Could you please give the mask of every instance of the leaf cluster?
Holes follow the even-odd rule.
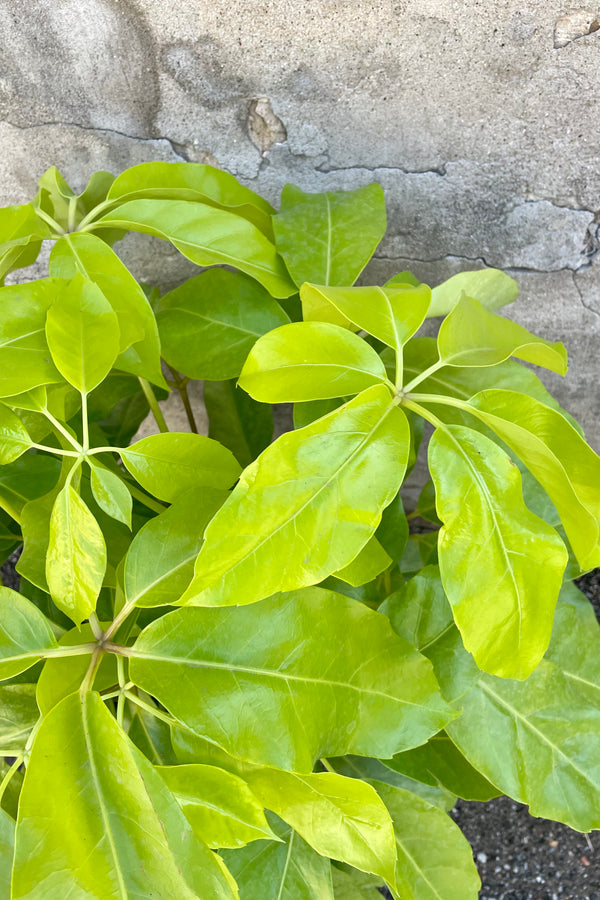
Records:
[[[457,797],[483,801],[505,794],[581,831],[600,827],[600,632],[590,605],[570,581],[600,563],[600,462],[576,423],[547,392],[531,365],[566,374],[566,351],[496,312],[518,296],[514,280],[494,269],[462,273],[431,289],[407,271],[380,285],[354,286],[386,229],[383,193],[377,184],[346,192],[308,194],[288,184],[278,210],[229,175],[205,165],[152,163],[133,167],[117,177],[99,172],[77,196],[54,168],[45,173],[33,203],[0,210],[0,276],[32,264],[44,241],[52,242],[47,278],[0,286],[0,541],[4,560],[19,547],[20,592],[0,588],[0,897],[13,898],[240,898],[244,900],[375,900],[384,884],[396,898],[476,898],[480,884],[468,843],[448,814]],[[162,238],[199,267],[198,274],[168,294],[136,281],[112,247],[130,230]],[[425,424],[433,431],[426,453],[431,477],[408,516],[400,489],[418,457]],[[158,401],[178,391],[190,425],[188,432],[169,433]],[[188,388],[191,379],[204,379],[209,435],[198,434]],[[273,441],[273,405],[293,403],[295,428]],[[444,316],[436,338],[419,333],[428,318]],[[151,410],[159,433],[134,437]]]

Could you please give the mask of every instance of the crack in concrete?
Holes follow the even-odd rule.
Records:
[[[339,172],[354,171],[359,172],[364,171],[372,174],[381,171],[393,172],[408,175],[418,175],[433,174],[439,177],[445,177],[447,173],[446,163],[438,168],[430,168],[414,170],[407,169],[400,166],[393,166],[379,165],[371,167],[363,165],[348,166],[344,167],[340,166],[329,166],[329,160],[327,160],[315,167],[316,171],[326,174],[334,174]]]
[[[591,268],[591,257],[587,257],[585,261],[575,268],[568,266],[564,266],[557,269],[546,269],[533,267],[502,265],[504,266],[494,265],[488,262],[483,256],[469,257],[458,254],[447,254],[441,257],[427,258],[400,256],[389,256],[381,254],[375,254],[373,258],[396,263],[405,262],[409,264],[415,262],[426,264],[457,260],[472,263],[479,263],[490,268],[498,268],[508,273],[537,274],[556,274],[567,271],[574,274]]]
[[[579,297],[580,302],[584,309],[590,312],[594,315],[600,318],[600,311],[599,311],[586,303],[583,296],[583,293],[577,281],[577,273],[574,271],[572,271],[572,278],[574,286]]]
[[[154,143],[160,141],[166,142],[171,148],[174,154],[179,157],[182,161],[189,161],[183,150],[183,145],[166,136],[147,137],[139,135],[131,134],[112,128],[100,126],[86,126],[76,122],[60,121],[50,121],[37,123],[29,125],[21,125],[6,119],[1,122],[7,124],[18,130],[23,131],[55,126],[70,127],[83,131],[89,132],[114,134],[130,140],[148,143]]]

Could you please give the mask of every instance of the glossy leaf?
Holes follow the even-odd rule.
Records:
[[[452,625],[452,618],[446,596],[441,581],[439,568],[435,565],[427,565],[398,590],[390,595],[378,609],[390,619],[395,631],[418,649],[422,650],[435,640],[445,628]]]
[[[43,174],[38,181],[39,191],[34,201],[35,207],[51,216],[61,229],[68,230],[74,226],[73,215],[75,211],[72,207],[71,201],[75,196],[73,191],[55,166],[51,166]]]
[[[198,434],[174,432],[152,435],[137,442],[128,448],[120,451],[124,464],[130,472],[147,491],[162,500],[172,502],[183,492],[192,488],[206,487],[226,490],[237,480],[241,470],[232,453],[215,441]]]
[[[48,621],[34,604],[10,588],[0,587],[0,679],[5,680],[27,670],[44,656],[44,651],[57,646],[52,630]]]
[[[483,674],[469,692],[461,697],[462,716],[446,727],[452,740],[479,771],[515,800],[528,804],[533,815],[561,821],[580,832],[600,828],[600,769],[598,765],[598,747],[600,743],[600,708],[597,702],[600,689],[600,628],[589,611],[589,604],[583,599],[572,602],[571,590],[559,600],[551,651],[532,675],[523,682],[499,679]],[[582,641],[575,654],[568,653],[575,632]]]
[[[257,763],[300,772],[311,772],[314,760],[323,755],[342,755],[349,752],[384,757],[424,742],[448,721],[448,711],[440,696],[428,662],[393,633],[385,617],[335,593],[316,588],[265,600],[258,605],[231,609],[180,609],[147,626],[131,651],[130,678],[164,705],[186,726],[238,757]],[[181,664],[185,665],[186,691],[181,690]],[[331,636],[345,634],[343,643]]]
[[[35,739],[22,791],[16,832],[13,898],[38,898],[42,896],[67,896],[117,898],[128,897],[231,898],[234,894],[213,854],[193,834],[177,803],[151,765],[123,733],[96,693],[69,695],[46,716]]]
[[[395,755],[392,759],[384,761],[386,766],[406,776],[433,786],[441,787],[466,800],[482,802],[500,796],[501,792],[477,771],[467,760],[448,736],[444,732],[440,732],[420,747]]]
[[[108,515],[131,528],[132,502],[131,494],[123,481],[118,475],[106,468],[97,464],[91,464],[90,469],[90,482],[93,495],[100,508]]]
[[[394,349],[399,350],[413,336],[425,319],[431,298],[431,292],[428,285],[388,287],[330,287],[313,284],[304,284],[300,291],[305,319],[329,322],[340,325],[349,324],[366,331]]]
[[[280,211],[273,220],[276,245],[296,285],[309,281],[324,285],[348,285],[354,282],[374,252],[386,229],[385,203],[382,188],[376,183],[354,190],[312,194],[304,192],[290,183],[283,188]]]
[[[242,467],[249,465],[270,444],[273,434],[273,414],[270,405],[257,403],[236,385],[233,380],[215,382],[206,382],[204,386],[204,401],[209,420],[209,437],[220,442],[232,452]]]
[[[319,322],[299,322],[282,326],[264,335],[253,347],[243,367],[238,384],[256,400],[271,403],[304,401],[352,395],[372,386],[386,382],[385,368],[377,353],[361,338],[336,325]]]
[[[206,488],[189,490],[177,498],[171,507],[145,524],[135,536],[125,559],[124,580],[125,599],[142,607],[151,607],[172,604],[178,600],[192,579],[194,562],[199,550],[204,530],[227,496],[227,492]]]
[[[532,334],[519,324],[488,311],[476,300],[465,296],[461,298],[448,316],[443,321],[438,334],[438,346],[440,358],[445,364],[460,367],[475,367],[495,365],[513,356],[525,361],[548,368],[564,376],[567,370],[567,357],[564,345],[559,342],[551,342]]]
[[[379,607],[379,611],[388,615],[395,631],[413,645],[431,661],[443,695],[448,702],[455,702],[475,684],[481,675],[471,656],[464,648],[460,634],[454,623],[452,611],[442,585],[438,565],[428,565],[411,579],[405,587],[393,594]]]
[[[62,700],[70,694],[79,690],[89,666],[91,658],[92,648],[90,647],[89,655],[58,657],[46,660],[37,683],[36,698],[41,713],[45,715]],[[94,679],[95,690],[101,691],[114,686],[118,681],[116,658],[113,654],[104,654]],[[77,628],[73,628],[61,636],[58,643],[60,648],[88,643],[94,644],[96,639],[90,625],[86,623]],[[107,628],[109,623],[103,623],[103,627]]]
[[[11,882],[14,848],[14,844],[15,822],[3,809],[0,809],[0,896],[4,898],[11,898]]]
[[[255,602],[279,590],[291,590],[319,581],[348,564],[373,534],[384,508],[396,494],[404,475],[408,451],[408,424],[401,410],[390,405],[388,389],[382,386],[369,389],[333,413],[306,428],[283,435],[243,472],[239,484],[206,529],[205,542],[196,562],[194,579],[181,602],[210,606]],[[238,535],[234,544],[231,540],[232,532]]]
[[[36,702],[36,684],[20,684],[0,685],[0,749],[5,757],[12,755],[16,757],[24,752],[27,740],[39,717],[39,712]]]
[[[170,729],[168,724],[163,720],[156,717],[145,708],[136,707],[134,711],[130,710],[131,718],[128,730],[128,735],[133,742],[154,765],[162,766],[175,765],[178,761],[172,746]]]
[[[40,385],[61,381],[61,375],[50,357],[45,332],[46,315],[62,283],[49,280],[40,280],[25,284],[0,287],[0,396],[15,395]]]
[[[427,316],[435,316],[448,315],[464,295],[475,299],[487,309],[495,310],[516,300],[519,292],[517,282],[505,273],[497,269],[491,268],[479,270],[463,272],[456,274],[432,290],[432,302]]]
[[[376,538],[390,558],[396,562],[402,557],[408,538],[409,528],[401,496],[399,492],[391,503],[387,506],[383,512],[381,521],[376,531]]]
[[[436,489],[437,513],[444,524],[439,533],[438,550],[442,582],[466,648],[473,654],[479,668],[503,677],[526,678],[536,667],[548,646],[554,609],[568,557],[567,550],[554,529],[527,509],[522,498],[520,474],[504,451],[488,438],[470,429],[453,425],[436,429],[429,445],[429,466]]]
[[[451,810],[456,802],[456,796],[441,786],[433,786],[404,775],[394,770],[387,765],[388,760],[383,761],[375,759],[348,755],[347,756],[333,759],[329,757],[329,762],[338,773],[351,777],[371,781],[380,781],[416,794],[445,811]]]
[[[587,570],[600,564],[600,457],[588,446],[580,435],[560,413],[535,400],[512,391],[488,390],[472,398],[470,404],[476,413],[520,458],[546,491],[558,511],[572,548],[583,570]]]
[[[342,569],[335,573],[336,577],[354,586],[359,586],[371,581],[388,568],[393,561],[374,535],[351,562]]]
[[[106,376],[116,360],[119,350],[119,329],[117,317],[99,287],[81,275],[76,275],[62,290],[48,312],[46,324],[46,334],[53,361],[66,380],[81,392],[87,393],[97,386]]]
[[[21,420],[15,413],[2,404],[0,404],[0,465],[6,465],[18,459],[25,451],[31,447],[32,441],[26,429]]]
[[[271,216],[274,210],[267,201],[248,188],[243,186],[229,173],[206,164],[150,162],[140,164],[124,171],[116,178],[108,193],[108,197],[111,201],[142,198],[155,199],[176,199],[191,200],[231,210],[252,222],[269,237],[272,237]]]
[[[275,297],[285,298],[294,293],[295,289],[271,241],[254,225],[246,219],[231,212],[201,203],[179,200],[141,199],[128,201],[106,214],[94,224],[95,228],[119,228],[147,233],[170,241],[176,249],[197,265],[204,266],[223,264],[233,266],[254,278]]]
[[[78,625],[95,609],[106,568],[106,547],[102,532],[93,515],[70,483],[60,491],[54,503],[50,520],[49,542],[46,560],[46,575],[49,591],[55,604]]]
[[[331,869],[334,893],[336,900],[373,900],[380,900],[381,894],[378,888],[383,886],[380,879],[347,866],[338,863],[333,865]]]
[[[393,820],[398,857],[396,875],[399,896],[408,900],[477,900],[481,884],[468,842],[450,816],[421,798],[407,791],[379,782],[372,783],[386,805]]]
[[[327,772],[302,775],[270,769],[260,769],[248,772],[246,779],[262,803],[289,824],[321,855],[342,861],[362,870],[380,876],[391,885],[395,884],[396,852],[392,822],[385,806],[373,788],[362,781]]]
[[[50,227],[39,217],[31,204],[24,204],[0,208],[0,281],[12,270],[32,264],[36,259],[40,249],[42,240],[50,236]]]
[[[160,354],[156,337],[156,326],[151,308],[141,287],[113,250],[100,238],[91,234],[75,233],[66,235],[55,243],[50,257],[49,270],[52,276],[68,279],[72,279],[78,274],[91,281],[99,288],[117,316],[120,336],[119,351],[123,352],[132,345],[144,340],[150,342],[153,338],[157,356],[155,361],[158,367]]]
[[[516,360],[509,359],[493,367],[453,367],[447,366],[433,373],[419,385],[419,391],[456,397],[462,400],[469,400],[474,394],[491,389],[503,389],[523,393],[558,411],[581,433],[581,428],[550,394],[540,379],[532,370]],[[411,379],[439,360],[435,338],[423,337],[416,337],[408,343],[404,351],[404,363],[405,381]],[[445,406],[443,410],[438,407],[438,413],[446,422],[476,427],[472,416],[460,409]]]
[[[222,855],[229,869],[236,880],[243,900],[334,900],[330,861],[317,854],[295,831],[273,816],[269,816],[269,822],[280,841],[257,841],[237,850],[225,850]]]
[[[40,385],[27,391],[9,397],[3,398],[3,403],[14,409],[33,411],[39,411],[46,408],[48,403],[48,391],[46,385]]]
[[[238,376],[249,352],[258,338],[267,332],[289,322],[288,316],[266,290],[253,280],[239,273],[212,267],[163,296],[158,304],[157,319],[163,356],[167,363],[183,374],[193,379],[224,380]]]
[[[295,403],[293,407],[293,422],[296,429],[302,428],[329,414],[337,409],[350,399],[350,397],[332,398],[325,400],[317,400]]]
[[[275,838],[264,815],[263,807],[246,782],[237,776],[217,767],[208,765],[179,765],[157,768],[159,774],[177,800],[197,836],[213,849],[224,848],[236,849],[256,840]]]
[[[28,502],[22,507],[20,518],[24,544],[22,553],[16,565],[16,569],[19,574],[38,588],[47,592],[48,588],[46,576],[46,556],[48,549],[50,533],[50,521],[53,508],[59,489],[58,484],[49,492]],[[60,476],[60,464],[56,475]]]

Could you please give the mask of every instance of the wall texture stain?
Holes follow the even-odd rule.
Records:
[[[117,171],[147,159],[207,161],[231,172],[277,205],[281,188],[289,180],[308,190],[344,189],[379,181],[387,193],[389,229],[363,279],[379,282],[406,267],[433,284],[461,269],[490,265],[504,267],[518,279],[523,297],[505,312],[548,338],[565,340],[572,361],[568,378],[543,376],[562,401],[580,418],[592,443],[600,450],[600,240],[600,91],[600,37],[595,6],[578,9],[554,0],[372,0],[267,1],[249,4],[243,0],[190,0],[177,4],[149,0],[0,0],[0,198],[3,203],[22,202],[35,192],[36,179],[53,163],[78,188],[97,167]],[[192,268],[165,244],[162,259],[153,242],[140,235],[116,245],[139,278],[174,285]]]

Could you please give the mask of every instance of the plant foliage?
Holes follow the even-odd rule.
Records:
[[[43,241],[53,241],[47,277],[0,287],[0,540],[3,559],[20,546],[21,592],[0,588],[1,898],[238,898],[242,900],[374,900],[384,883],[397,898],[476,898],[480,884],[469,846],[448,813],[456,797],[485,801],[503,793],[581,831],[600,827],[600,633],[591,607],[570,581],[600,563],[600,460],[527,363],[566,374],[566,350],[495,312],[517,297],[515,281],[499,271],[463,272],[432,289],[404,271],[384,285],[353,286],[386,230],[383,194],[378,184],[347,192],[310,194],[287,185],[279,212],[231,176],[205,165],[150,163],[114,176],[100,171],[78,197],[54,168],[45,173],[33,203],[0,210],[0,275],[34,263]],[[161,237],[203,269],[168,294],[137,282],[112,247],[129,230]],[[425,422],[434,430],[428,448],[429,480],[411,514],[422,526],[410,535],[400,487],[417,459]],[[190,431],[168,432],[158,403],[170,389],[181,394]],[[210,435],[198,435],[187,389],[190,379],[205,379]],[[273,441],[272,404],[293,403],[295,428]],[[437,338],[417,334],[428,317],[444,316]],[[134,439],[150,409],[160,433]]]

